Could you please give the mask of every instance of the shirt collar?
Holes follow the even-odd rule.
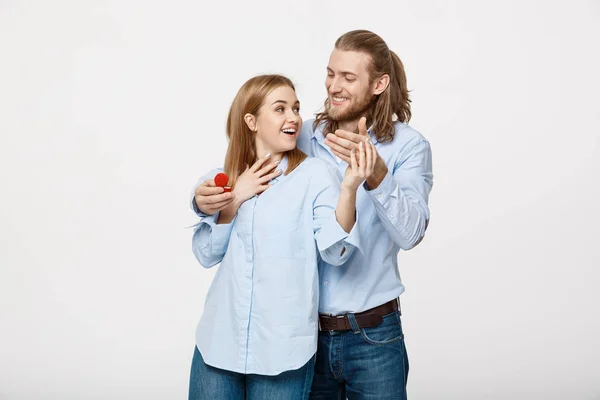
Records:
[[[288,166],[288,160],[287,155],[284,154],[280,162],[276,168],[276,170],[281,170],[282,174],[274,178],[270,181],[269,180],[269,184],[273,184],[279,182],[284,176]]]

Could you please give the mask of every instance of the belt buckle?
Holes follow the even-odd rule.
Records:
[[[330,313],[326,314],[321,314],[329,318],[343,319],[345,316],[346,315],[334,315]],[[319,331],[325,331],[323,330],[319,317],[318,322],[318,327]],[[326,330],[331,333],[335,332],[335,330]]]
[[[319,332],[323,331],[320,320],[321,315],[329,317],[333,317],[333,315],[331,314],[320,314],[319,312],[318,317],[318,330]]]

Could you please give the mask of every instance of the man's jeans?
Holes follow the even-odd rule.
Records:
[[[359,329],[353,314],[348,315],[353,331],[336,332],[320,331],[313,383],[310,399],[322,400],[354,399],[366,400],[407,399],[406,386],[409,366],[401,323],[400,311],[385,315],[383,321],[378,327]]]
[[[270,376],[251,374],[243,374],[219,369],[206,364],[197,348],[195,348],[190,375],[189,400],[266,400],[307,400],[313,376],[315,356],[310,359],[308,363],[299,369],[285,372],[275,376]]]

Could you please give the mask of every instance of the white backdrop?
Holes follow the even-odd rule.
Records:
[[[186,398],[195,327],[214,271],[201,269],[191,253],[191,225],[197,221],[188,204],[190,189],[201,174],[222,163],[226,147],[224,128],[227,110],[240,84],[257,73],[284,73],[296,82],[305,120],[318,110],[325,97],[325,68],[335,39],[350,29],[370,29],[382,36],[404,61],[413,100],[413,126],[431,141],[434,165],[434,185],[430,203],[432,218],[426,239],[415,249],[400,255],[400,269],[407,291],[402,295],[405,333],[410,360],[409,397],[413,399],[600,399],[599,293],[600,239],[600,133],[599,70],[600,6],[598,1],[314,1],[299,3],[256,0],[252,2],[148,1],[20,1],[0,0],[0,399],[181,399]]]

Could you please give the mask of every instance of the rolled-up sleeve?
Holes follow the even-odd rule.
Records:
[[[340,191],[339,186],[340,184],[338,176],[332,168],[328,168],[327,178],[313,203],[313,228],[318,249],[322,259],[329,264],[339,266],[346,262],[350,257],[355,249],[361,249],[360,237],[360,230],[357,217],[355,223],[350,233],[347,233],[340,225],[336,218],[335,211],[339,199]]]
[[[217,224],[219,213],[206,217],[196,226],[196,230],[192,239],[192,249],[196,258],[203,267],[209,268],[221,262],[227,250],[235,219],[231,223],[225,224]]]

